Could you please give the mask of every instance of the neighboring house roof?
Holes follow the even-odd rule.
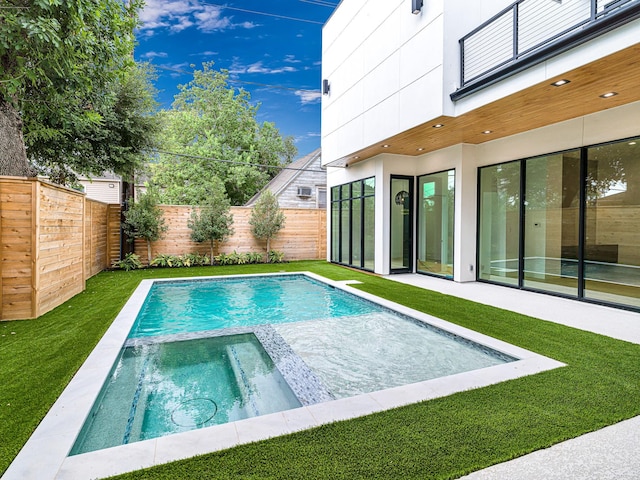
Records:
[[[314,163],[318,163],[318,168],[320,168],[321,149],[318,149],[305,156],[289,164],[283,169],[255,195],[244,205],[249,206],[253,206],[263,191],[269,190],[277,197],[306,170],[310,168]]]

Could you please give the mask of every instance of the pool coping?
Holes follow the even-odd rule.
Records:
[[[102,478],[225,449],[241,444],[253,442],[308,429],[325,424],[354,418],[497,383],[565,366],[563,363],[353,288],[349,284],[360,283],[351,280],[334,281],[310,272],[278,272],[280,273],[142,280],[107,331],[3,475],[2,479],[74,480]],[[171,281],[192,281],[263,276],[284,276],[303,275],[432,325],[447,332],[473,341],[519,360],[499,365],[341,399],[333,400],[275,413],[72,456],[67,456],[116,360],[142,305],[153,283]]]

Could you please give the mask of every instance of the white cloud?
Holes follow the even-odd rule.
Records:
[[[320,91],[298,90],[294,92],[299,98],[302,105],[311,104],[320,102],[322,95]]]
[[[295,58],[295,55],[287,54],[289,55],[285,55],[284,62],[289,63],[301,63],[301,60],[299,60]]]
[[[235,75],[248,73],[251,74],[271,74],[290,73],[298,71],[295,67],[289,66],[285,66],[274,68],[265,66],[262,61],[259,61],[249,65],[243,65],[236,56],[229,68],[229,73]]]
[[[165,58],[169,55],[165,52],[161,52],[149,51],[142,55],[143,58],[153,59],[154,58]]]
[[[204,6],[201,11],[194,12],[193,16],[197,19],[197,28],[205,32],[211,32],[229,29],[232,25],[230,17],[222,17],[220,8],[212,6]]]
[[[251,22],[233,23],[232,16],[223,16],[223,8],[211,5],[201,4],[199,0],[147,0],[144,9],[139,13],[142,24],[139,29],[144,36],[152,36],[154,31],[158,29],[168,29],[172,32],[177,33],[189,28],[194,27],[204,32],[208,33],[238,28],[248,29],[253,28],[257,25]]]

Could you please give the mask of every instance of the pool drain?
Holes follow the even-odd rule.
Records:
[[[175,408],[171,415],[171,419],[174,424],[183,427],[199,427],[205,424],[213,418],[216,414],[218,409],[217,405],[213,400],[206,398],[193,398],[185,401]]]

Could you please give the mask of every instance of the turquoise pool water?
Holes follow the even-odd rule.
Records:
[[[207,280],[158,282],[154,284],[131,331],[130,338],[172,334],[265,324],[276,324],[372,313],[381,309],[374,304],[302,275],[268,276],[250,278],[236,278]]]
[[[244,334],[184,341],[143,345],[124,348],[122,354],[71,451],[73,455],[224,423],[298,407],[300,403],[253,334]]]
[[[162,281],[154,283],[138,314],[122,351],[71,452],[77,454],[318,403],[394,387],[505,363],[515,359],[301,274],[297,275],[253,276],[187,281]]]

